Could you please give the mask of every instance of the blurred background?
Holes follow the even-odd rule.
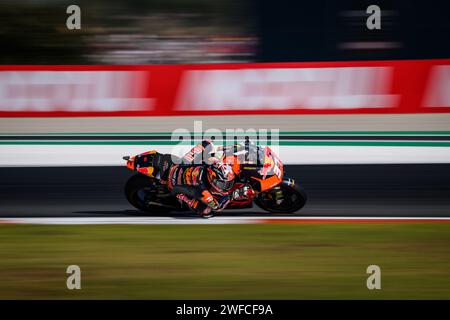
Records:
[[[442,58],[450,56],[450,42],[448,38],[450,23],[447,1],[434,1],[430,2],[401,0],[384,1],[341,1],[323,0],[319,1],[217,0],[77,0],[3,0],[0,4],[0,41],[2,45],[0,64],[160,64],[238,62],[359,60],[376,59],[417,59]],[[365,26],[368,15],[364,10],[371,4],[377,4],[382,9],[382,29],[369,31]],[[81,7],[82,30],[68,30],[65,23],[68,16],[65,9],[73,3]]]
[[[296,0],[0,0],[0,299],[74,298],[187,299],[375,299],[450,299],[450,223],[385,223],[289,224],[285,222],[269,225],[208,225],[221,220],[202,220],[202,226],[176,225],[185,222],[187,217],[158,212],[145,221],[164,225],[109,225],[125,219],[140,221],[143,213],[134,209],[124,197],[124,186],[131,174],[121,157],[154,149],[167,154],[177,146],[170,133],[177,129],[200,133],[212,128],[279,129],[280,155],[288,176],[305,188],[309,203],[292,217],[299,221],[304,217],[385,217],[450,219],[450,1],[372,0]],[[366,267],[379,263],[387,290],[371,292],[366,287]],[[73,263],[82,268],[82,291],[66,290],[66,268]],[[266,219],[271,216],[256,207],[249,210],[223,212],[224,218]],[[67,30],[67,6],[78,5],[81,9],[81,30]],[[381,30],[368,30],[366,9],[375,3],[381,10]],[[195,121],[201,121],[202,127],[195,131]],[[108,225],[90,225],[99,220]],[[79,223],[83,225],[53,225]]]

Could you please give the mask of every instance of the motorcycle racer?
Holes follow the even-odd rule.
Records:
[[[160,176],[160,181],[167,184],[172,194],[176,196],[179,200],[187,204],[190,209],[202,217],[208,217],[212,216],[214,212],[219,212],[226,208],[231,199],[242,199],[252,195],[252,189],[248,187],[236,189],[231,193],[235,180],[235,173],[230,165],[211,155],[214,154],[215,146],[211,140],[204,140],[193,148],[180,159],[174,159],[179,161],[173,161],[173,156],[169,154],[160,154],[154,158],[155,166],[159,168]]]
[[[197,145],[182,157],[161,153],[156,150],[151,150],[132,156],[124,156],[126,167],[136,173],[128,179],[125,185],[125,195],[130,204],[142,212],[153,213],[168,213],[172,211],[184,211],[189,208],[201,216],[207,217],[224,209],[228,210],[250,208],[255,204],[260,208],[266,211],[276,213],[293,213],[299,210],[306,204],[307,196],[295,181],[284,176],[284,167],[282,161],[269,146],[262,146],[254,144],[246,136],[245,143],[219,145],[215,148],[212,142],[207,140]]]

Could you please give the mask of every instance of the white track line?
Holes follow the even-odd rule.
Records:
[[[242,224],[255,223],[250,219],[243,219],[240,217],[235,218],[225,217],[219,217],[211,219],[183,217],[179,218],[167,217],[44,217],[40,218],[34,217],[28,218],[0,218],[0,224],[4,223],[9,224],[46,224],[69,225],[119,224]]]
[[[106,224],[153,224],[157,225],[176,224],[184,225],[217,224],[251,224],[282,223],[323,222],[382,222],[450,222],[450,217],[310,217],[259,217],[216,217],[208,219],[189,217],[182,217],[178,218],[172,217],[41,217],[19,218],[0,218],[0,224],[33,224],[56,225],[83,225]]]
[[[125,166],[125,162],[121,159],[125,155],[135,155],[155,148],[162,153],[170,153],[180,156],[189,150],[190,146],[166,145],[154,146],[150,145],[0,145],[0,167],[43,166]],[[274,149],[285,164],[385,164],[428,163],[450,163],[450,147],[379,146],[282,146]]]

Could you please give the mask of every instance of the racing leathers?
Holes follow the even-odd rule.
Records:
[[[181,165],[175,165],[170,169],[168,184],[172,194],[176,195],[176,197],[184,202],[195,212],[203,216],[209,216],[213,210],[217,212],[223,210],[230,201],[230,194],[226,193],[222,195],[216,194],[210,191],[206,176],[206,165]]]
[[[229,169],[221,162],[216,158],[209,156],[214,150],[213,142],[209,140],[204,140],[193,148],[176,163],[171,160],[170,155],[161,155],[159,166],[162,170],[163,174],[160,178],[162,182],[167,183],[168,187],[172,194],[182,201],[187,204],[190,209],[199,215],[206,217],[211,216],[213,212],[219,212],[226,208],[232,198],[231,189],[234,179],[234,174],[228,165]],[[217,184],[213,184],[211,180],[211,174],[216,175],[210,169],[221,169],[216,171],[232,174],[232,178],[229,178],[229,185],[218,184],[224,187],[221,189]],[[238,192],[233,192],[233,195],[245,196],[242,190]]]

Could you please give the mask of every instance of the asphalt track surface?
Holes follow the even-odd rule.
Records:
[[[450,164],[411,164],[407,165],[315,165],[287,166],[286,176],[292,177],[303,186],[309,197],[307,205],[295,215],[299,216],[398,217],[450,217]],[[127,203],[123,191],[123,187],[126,181],[133,173],[124,167],[7,167],[0,169],[0,217],[125,217],[146,215],[136,210]],[[256,207],[249,210],[231,210],[222,214],[225,216],[267,216],[268,214]],[[165,216],[156,212],[153,216]],[[175,212],[172,216],[184,216]]]

